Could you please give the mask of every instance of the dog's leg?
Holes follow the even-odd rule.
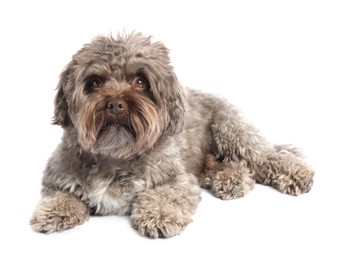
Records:
[[[299,195],[307,192],[310,190],[313,183],[314,170],[305,162],[300,151],[297,149],[290,146],[280,145],[282,146],[275,146],[275,150],[267,156],[267,160],[261,165],[257,166],[255,178],[259,183],[271,186],[283,193],[293,195]]]
[[[215,156],[224,162],[236,164],[243,161],[247,161],[247,165],[256,181],[263,184],[271,186],[283,193],[294,195],[298,195],[309,191],[312,185],[314,172],[312,168],[308,166],[304,160],[300,151],[294,147],[284,145],[274,146],[268,143],[255,127],[245,121],[239,113],[233,106],[230,106],[216,113],[212,127],[212,134],[215,141]],[[243,189],[246,191],[238,194],[245,194],[249,189],[247,185],[239,185],[243,182],[232,182],[239,175],[240,171],[233,171],[229,165],[223,166],[229,169],[229,177],[223,176],[223,183],[218,187],[223,187],[224,192],[227,186],[230,194],[234,190],[239,190]],[[226,198],[232,198],[238,196],[226,196]],[[248,178],[239,178],[239,180],[245,180]],[[234,183],[234,186],[229,184]],[[213,186],[211,188],[213,192]]]
[[[43,197],[40,203],[36,209],[30,221],[30,226],[31,224],[33,230],[38,232],[49,233],[62,231],[76,226],[84,223],[89,217],[89,210],[87,206],[81,201],[72,195],[61,192],[57,192],[53,195]]]
[[[170,237],[178,234],[192,221],[191,218],[195,211],[200,199],[200,189],[194,176],[190,176],[184,174],[177,176],[176,182],[158,186],[140,193],[137,195],[132,204],[131,219],[132,225],[140,234],[154,238],[163,237]]]
[[[274,149],[265,139],[254,126],[247,122],[237,109],[230,105],[226,105],[222,110],[215,113],[212,125],[212,136],[215,143],[215,155],[219,158],[221,158],[226,161],[234,161],[245,160],[250,163],[261,164],[269,150]]]
[[[250,170],[245,161],[235,162],[225,162],[219,161],[213,154],[208,154],[205,159],[205,172],[199,176],[199,182],[200,186],[204,188],[211,189],[212,193],[217,197],[224,200],[227,200],[241,197],[248,193],[254,186],[255,182],[252,171]]]
[[[254,186],[254,166],[261,164],[266,160],[266,155],[269,150],[273,149],[261,135],[257,129],[247,122],[236,108],[231,105],[227,104],[220,110],[215,113],[211,127],[212,137],[214,141],[213,150],[214,156],[208,155],[205,162],[205,172],[199,176],[200,185],[205,188],[210,188],[217,197],[226,200],[241,197],[248,193]]]

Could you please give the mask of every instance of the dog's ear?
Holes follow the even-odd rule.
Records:
[[[163,131],[171,135],[181,132],[184,126],[185,120],[186,94],[184,90],[178,81],[174,73],[171,69],[158,77],[159,72],[154,82],[155,87],[151,86],[151,90],[156,100],[159,109],[159,113],[164,127]]]
[[[164,86],[166,93],[162,100],[164,104],[163,109],[165,113],[169,118],[168,119],[166,130],[169,134],[174,134],[178,133],[182,131],[185,123],[185,118],[186,98],[186,94],[184,90],[181,86],[177,79],[175,74],[173,74],[171,79],[168,81],[168,85]]]
[[[179,82],[173,70],[173,68],[170,64],[169,51],[162,42],[156,42],[150,45],[148,53],[152,53],[146,57],[147,71],[151,87],[151,90],[158,106],[161,119],[163,123],[163,132],[170,134],[175,134],[181,132],[183,129],[185,121],[186,93],[184,89]]]
[[[60,76],[60,77],[57,88],[57,93],[55,97],[54,104],[54,114],[52,122],[54,124],[62,126],[64,128],[72,125],[72,124],[68,111],[68,105],[66,97],[66,93],[64,91],[65,87],[68,82],[70,77],[73,70],[73,62],[70,62],[63,71]]]

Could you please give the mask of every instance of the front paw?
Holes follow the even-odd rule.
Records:
[[[178,186],[172,186],[166,185],[161,187],[157,187],[156,190],[148,190],[138,195],[132,204],[131,217],[132,226],[142,235],[154,238],[165,238],[174,236],[180,234],[184,229],[192,220],[191,218],[194,213],[200,199],[199,190],[197,186],[193,186],[189,185],[190,190],[182,189]]]
[[[31,226],[34,231],[45,233],[59,232],[73,227],[81,224],[88,220],[89,216],[89,211],[86,205],[76,198],[68,194],[59,193],[59,194],[52,196],[44,197],[41,201],[39,205],[36,209],[30,221]]]
[[[175,216],[166,215],[162,215],[159,213],[153,213],[142,216],[132,217],[132,226],[142,235],[147,236],[153,238],[165,238],[174,236],[180,234],[190,221],[188,222],[183,222]]]

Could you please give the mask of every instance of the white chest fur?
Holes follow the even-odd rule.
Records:
[[[94,185],[92,190],[87,194],[86,200],[91,208],[95,209],[96,214],[107,215],[111,214],[124,215],[128,213],[130,209],[131,203],[135,195],[139,192],[145,190],[145,181],[141,180],[132,181],[126,185],[126,188],[116,184],[109,180],[100,180]]]

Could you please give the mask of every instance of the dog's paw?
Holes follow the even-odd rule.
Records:
[[[195,210],[200,199],[199,191],[198,187],[191,186],[191,190],[180,189],[179,186],[168,186],[157,187],[156,190],[148,190],[138,195],[132,204],[131,217],[132,226],[142,235],[154,238],[165,238],[174,236],[180,234],[188,224],[192,221],[191,217]]]
[[[142,235],[147,236],[153,238],[165,238],[174,236],[180,234],[187,225],[189,223],[184,223],[178,219],[174,216],[155,214],[149,214],[149,215],[132,218],[132,226]]]
[[[296,196],[309,192],[313,184],[313,181],[314,171],[308,167],[304,167],[296,171],[290,176],[286,176],[282,178],[279,180],[275,180],[274,183],[275,188],[282,192],[282,193],[291,195]]]
[[[243,168],[241,165],[237,167],[232,167],[233,169],[229,168],[226,170],[217,172],[212,182],[211,189],[215,196],[219,198],[224,200],[228,200],[242,197],[245,195],[254,187],[255,181],[252,177],[247,168]],[[234,169],[236,168],[239,170]]]
[[[201,187],[211,189],[215,196],[221,199],[226,200],[242,197],[247,193],[254,187],[255,181],[252,174],[245,161],[232,162],[228,161],[220,161],[213,155],[208,154],[205,159],[205,172],[199,176],[199,183]]]
[[[295,196],[308,192],[311,188],[313,184],[314,169],[310,166],[300,157],[293,153],[287,153],[279,152],[269,156],[266,164],[262,165],[258,172],[258,176],[257,180],[261,183],[272,186],[279,191],[283,193]]]
[[[68,229],[72,228],[77,225],[84,223],[89,217],[89,211],[86,205],[80,201],[76,198],[67,194],[60,193],[59,195],[52,196],[43,198],[38,206],[35,211],[30,221],[31,228],[35,231],[45,233],[59,232]]]

